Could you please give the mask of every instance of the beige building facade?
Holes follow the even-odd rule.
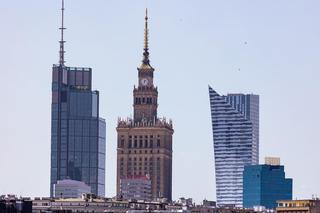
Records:
[[[276,209],[276,213],[319,213],[320,211],[320,200],[318,199],[311,199],[309,200],[283,200],[277,201],[278,205],[278,206]]]

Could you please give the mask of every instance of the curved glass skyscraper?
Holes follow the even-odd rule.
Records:
[[[217,204],[220,206],[242,206],[243,186],[243,174],[244,166],[247,165],[258,164],[259,156],[259,95],[229,94],[226,96],[221,96],[209,86],[209,94],[211,110],[212,126],[214,147],[216,182],[216,190]]]

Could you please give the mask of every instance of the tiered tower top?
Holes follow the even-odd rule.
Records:
[[[133,127],[143,126],[146,127],[153,127],[165,126],[168,128],[172,128],[172,124],[171,121],[166,122],[166,119],[159,119],[157,115],[158,101],[158,92],[157,87],[154,86],[154,68],[150,65],[149,52],[149,45],[148,12],[146,8],[145,19],[144,40],[143,57],[141,65],[137,68],[138,70],[138,87],[135,86],[133,92],[133,103],[134,113],[133,119],[123,120],[119,120],[118,127],[126,127],[124,126]]]

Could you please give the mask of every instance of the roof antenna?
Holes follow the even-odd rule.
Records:
[[[61,27],[59,28],[61,32],[61,40],[59,41],[60,45],[59,56],[59,64],[60,66],[64,66],[65,62],[64,57],[65,50],[64,52],[64,42],[65,44],[64,37],[64,31],[66,28],[64,26],[64,9],[65,11],[64,4],[64,0],[62,0],[61,17]]]

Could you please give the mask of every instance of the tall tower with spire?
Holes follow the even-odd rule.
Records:
[[[154,70],[150,64],[149,56],[148,39],[148,17],[147,10],[146,8],[145,24],[143,58],[142,63],[138,69],[138,88],[134,88],[134,122],[146,122],[153,121],[157,119],[157,109],[158,103],[157,105],[158,92],[156,87],[154,87],[153,80]]]
[[[50,197],[64,196],[55,194],[54,186],[59,180],[70,179],[84,182],[91,187],[91,192],[100,196],[105,196],[105,155],[106,151],[105,140],[105,120],[99,117],[99,91],[92,90],[92,69],[81,67],[69,67],[65,65],[64,32],[64,1],[62,0],[62,23],[60,28],[61,34],[59,56],[59,63],[53,65],[52,72],[52,88],[51,121],[51,160]]]
[[[117,127],[118,140],[117,149],[117,194],[119,197],[124,196],[125,191],[120,190],[121,180],[129,178],[141,178],[141,176],[148,176],[151,181],[152,198],[163,198],[172,199],[172,142],[173,128],[171,120],[167,120],[164,118],[159,118],[157,114],[158,102],[158,91],[154,84],[154,69],[150,64],[149,56],[148,29],[148,14],[146,9],[144,40],[143,59],[141,64],[138,68],[138,86],[133,88],[133,108],[134,114],[133,118],[119,119]]]

